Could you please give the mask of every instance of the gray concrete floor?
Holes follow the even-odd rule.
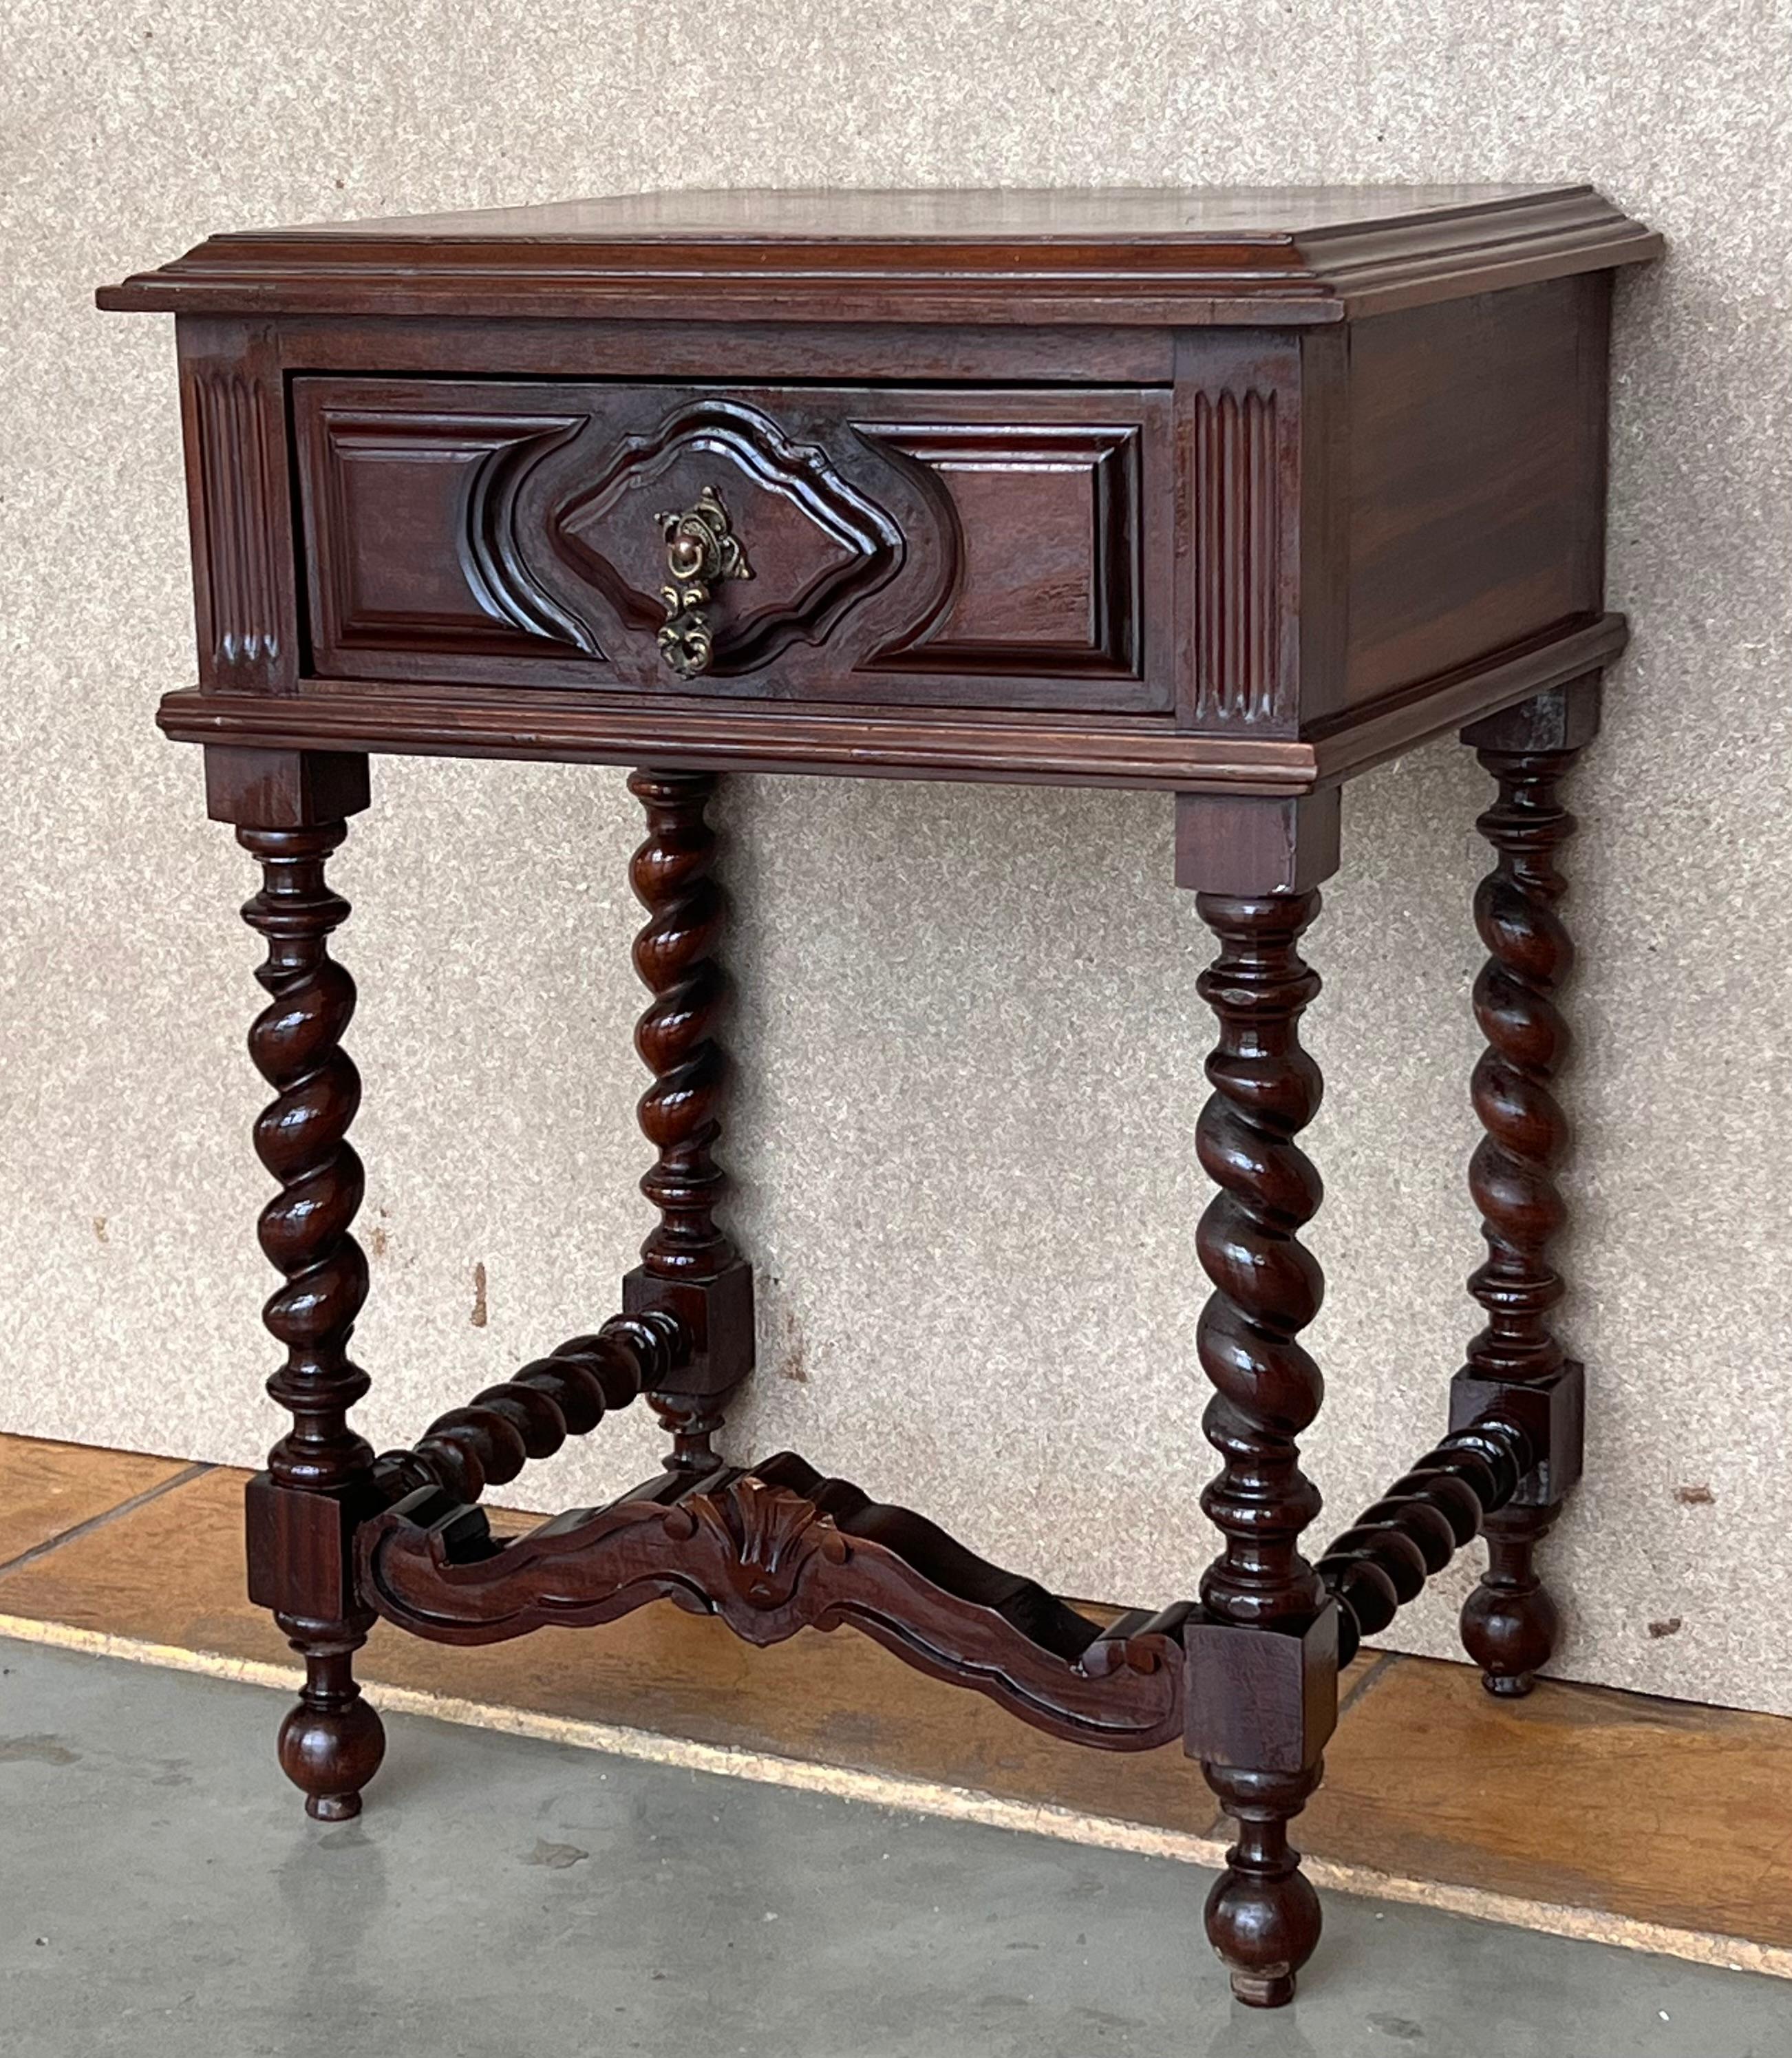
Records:
[[[1294,2009],[1266,2017],[1234,2007],[1198,1930],[1206,1876],[1184,1867],[415,1719],[391,1720],[391,1750],[362,1821],[324,1830],[308,1823],[270,1759],[279,1703],[260,1690],[0,1641],[0,2052],[26,2058],[509,2057],[641,2053],[656,2058],[1790,2058],[1792,1989],[1778,1982],[1331,1896],[1326,1938]]]

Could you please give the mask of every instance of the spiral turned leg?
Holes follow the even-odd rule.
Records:
[[[306,1665],[305,1684],[280,1734],[280,1762],[317,1820],[352,1818],[384,1752],[383,1726],[353,1679],[352,1661],[374,1619],[356,1598],[348,1559],[354,1522],[366,1509],[373,1452],[346,1418],[369,1384],[347,1349],[368,1283],[364,1256],[349,1230],[363,1196],[363,1167],[345,1136],[360,1102],[360,1077],[340,1043],[356,999],[351,975],[328,955],[328,938],[350,911],[324,882],[324,863],[347,833],[341,820],[296,827],[239,826],[238,839],[262,864],[264,884],[242,912],[267,944],[268,957],[256,975],[272,999],[249,1031],[250,1055],[276,1095],[255,1125],[256,1150],[281,1188],[260,1217],[260,1246],[284,1280],[264,1305],[264,1324],[287,1352],[268,1389],[293,1418],[250,1493],[252,1591],[266,1603]]]
[[[1567,888],[1556,859],[1575,825],[1556,793],[1591,726],[1584,698],[1564,708],[1520,709],[1468,733],[1483,766],[1497,781],[1498,799],[1477,824],[1498,857],[1476,895],[1476,925],[1489,955],[1474,988],[1474,1010],[1487,1047],[1473,1073],[1472,1098],[1486,1134],[1472,1159],[1469,1178],[1488,1253],[1468,1285],[1487,1316],[1457,1377],[1456,1420],[1496,1398],[1528,1405],[1540,1462],[1508,1506],[1488,1518],[1488,1570],[1464,1607],[1460,1633],[1489,1692],[1522,1696],[1552,1655],[1559,1630],[1557,1607],[1536,1574],[1535,1557],[1579,1469],[1579,1369],[1568,1361],[1550,1322],[1564,1285],[1548,1254],[1566,1211],[1552,1172],[1568,1139],[1568,1124],[1551,1085],[1568,1050],[1568,1030],[1553,997],[1571,968],[1572,944],[1555,910]],[[1565,747],[1532,747],[1545,739]]]
[[[695,1474],[711,1471],[719,1461],[709,1439],[722,1424],[725,1398],[752,1368],[753,1333],[750,1272],[713,1218],[727,1182],[713,1156],[727,1062],[714,1035],[725,999],[725,979],[715,952],[726,908],[713,875],[717,844],[704,811],[718,783],[712,774],[645,769],[630,775],[628,786],[646,809],[648,834],[631,861],[631,887],[649,916],[633,947],[635,970],[653,997],[636,1030],[636,1050],[654,1078],[637,1106],[640,1126],[658,1155],[640,1185],[661,1218],[642,1246],[641,1265],[625,1282],[624,1306],[631,1315],[663,1310],[680,1318],[693,1345],[673,1381],[646,1396],[673,1438],[668,1468]]]
[[[1199,1225],[1198,1253],[1214,1289],[1198,1325],[1198,1355],[1214,1391],[1202,1425],[1222,1463],[1202,1504],[1224,1536],[1224,1549],[1201,1582],[1209,1630],[1190,1651],[1198,1694],[1202,1666],[1226,1671],[1232,1706],[1221,1708],[1202,1746],[1206,1777],[1239,1832],[1206,1905],[1207,1931],[1240,2000],[1258,2007],[1285,2004],[1321,1935],[1320,1907],[1289,1839],[1288,1826],[1319,1782],[1324,1724],[1310,1720],[1313,1669],[1326,1664],[1325,1636],[1336,1635],[1319,1577],[1301,1554],[1298,1540],[1321,1504],[1300,1466],[1297,1438],[1317,1416],[1323,1392],[1320,1371],[1296,1337],[1319,1310],[1323,1285],[1317,1263],[1296,1238],[1321,1202],[1319,1175],[1293,1139],[1314,1114],[1321,1096],[1318,1067],[1298,1043],[1297,1019],[1319,987],[1297,947],[1320,904],[1317,891],[1246,898],[1202,893],[1197,905],[1221,946],[1199,988],[1218,1015],[1220,1040],[1206,1068],[1213,1091],[1197,1129],[1201,1163],[1220,1189]],[[1273,1751],[1264,1737],[1254,1758],[1215,1762],[1218,1739],[1230,1733],[1247,1747],[1261,1710],[1242,1706],[1246,1675],[1262,1680],[1266,1660],[1280,1680],[1287,1716]]]

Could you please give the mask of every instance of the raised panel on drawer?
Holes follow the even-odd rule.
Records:
[[[1168,584],[1172,552],[1168,393],[1155,389],[933,389],[305,377],[292,381],[312,675],[755,697],[1164,713],[1173,706]],[[713,663],[695,679],[679,678],[658,650],[667,567],[662,516],[692,507],[706,489],[719,495],[751,574],[714,586]]]

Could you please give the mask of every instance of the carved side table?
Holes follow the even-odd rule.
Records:
[[[1613,269],[1655,256],[1657,240],[1587,188],[1436,190],[673,194],[224,236],[99,295],[102,307],[177,314],[197,601],[199,685],[165,698],[162,728],[205,749],[209,802],[263,869],[245,917],[268,943],[250,1053],[274,1092],[255,1141],[280,1190],[260,1217],[260,1244],[282,1277],[265,1318],[286,1356],[269,1389],[293,1418],[247,1499],[251,1587],[305,1659],[306,1686],[280,1734],[280,1761],[320,1820],[354,1815],[383,1747],[352,1663],[375,1616],[450,1643],[611,1619],[660,1595],[721,1617],[757,1644],[845,1623],[1059,1737],[1122,1752],[1182,1741],[1239,1829],[1206,1921],[1244,2001],[1284,2003],[1321,1930],[1288,1826],[1318,1782],[1342,1663],[1480,1530],[1490,1556],[1462,1629],[1492,1691],[1520,1694],[1550,1655],[1556,1618],[1532,1559],[1580,1468],[1581,1376],[1551,1327],[1562,1116],[1550,1090],[1567,1036],[1552,996],[1569,963],[1556,856],[1573,825],[1556,789],[1596,727],[1599,677],[1624,637],[1601,604],[1608,320]],[[721,901],[705,803],[726,771],[1107,785],[1176,795],[1175,873],[1218,944],[1201,988],[1218,1023],[1196,1148],[1218,1189],[1198,1236],[1212,1289],[1198,1331],[1218,1472],[1202,1499],[1223,1544],[1192,1599],[1103,1623],[794,1456],[725,1464],[710,1441],[754,1352],[752,1270],[717,1222]],[[352,1233],[363,1172],[347,1138],[360,1087],[342,1044],[356,991],[328,943],[348,912],[324,869],[368,794],[372,751],[628,764],[647,824],[631,877],[650,918],[636,944],[653,1227],[613,1314],[379,1458],[348,1422],[368,1381],[348,1353],[368,1272]],[[1321,1191],[1297,1140],[1321,1090],[1297,1025],[1319,984],[1299,951],[1339,852],[1339,788],[1362,768],[1451,729],[1476,749],[1498,792],[1480,824],[1497,858],[1478,895],[1480,1143],[1469,1174],[1488,1250],[1469,1287],[1486,1317],[1452,1385],[1447,1433],[1316,1561],[1300,1545],[1321,1504],[1297,1453],[1322,1389],[1299,1335],[1320,1305],[1320,1270],[1297,1238]],[[671,1436],[663,1473],[621,1499],[499,1543],[479,1497],[644,1396]]]

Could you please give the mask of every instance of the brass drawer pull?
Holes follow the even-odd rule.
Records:
[[[732,532],[727,512],[715,487],[705,487],[693,507],[681,512],[665,512],[657,515],[666,546],[669,582],[661,590],[668,618],[658,634],[658,649],[666,664],[681,677],[693,677],[708,670],[713,658],[713,631],[709,613],[713,586],[724,580],[750,578],[754,575],[741,542]]]

